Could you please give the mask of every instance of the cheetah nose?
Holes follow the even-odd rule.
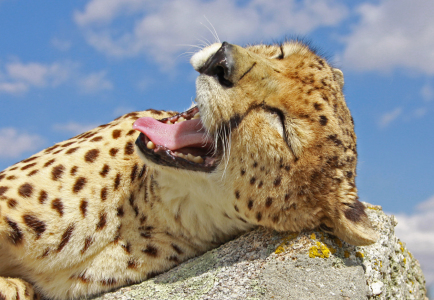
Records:
[[[220,84],[226,87],[232,87],[233,85],[231,78],[234,72],[233,45],[226,42],[223,42],[221,47],[214,55],[209,58],[205,64],[199,71],[201,74],[205,74],[211,76],[215,76],[219,79]]]

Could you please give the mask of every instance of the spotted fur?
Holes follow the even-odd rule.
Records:
[[[211,136],[220,137],[225,149],[215,170],[211,173],[191,171],[160,165],[146,159],[134,145],[139,133],[132,129],[132,123],[140,117],[149,116],[160,119],[177,113],[152,110],[131,113],[46,149],[0,172],[0,295],[0,299],[32,299],[40,296],[56,299],[70,299],[87,296],[150,278],[175,266],[186,259],[204,252],[257,225],[280,230],[298,231],[321,226],[346,241],[358,245],[373,243],[376,238],[357,195],[355,181],[357,154],[353,122],[342,94],[343,74],[299,42],[288,42],[281,45],[257,45],[244,48],[231,45],[231,57],[235,64],[225,87],[217,77],[203,74],[202,67],[223,45],[215,44],[201,51],[192,58],[192,64],[201,74],[197,81],[197,100],[203,124]]]

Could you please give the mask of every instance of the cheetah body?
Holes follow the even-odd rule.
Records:
[[[376,238],[357,196],[354,180],[357,155],[352,120],[342,95],[343,74],[299,42],[287,42],[279,46],[256,45],[244,48],[226,43],[211,45],[192,57],[192,65],[200,74],[197,81],[197,106],[206,135],[215,142],[212,154],[202,154],[206,162],[194,163],[170,155],[166,148],[150,149],[135,141],[145,141],[142,128],[133,129],[133,122],[140,123],[143,117],[167,120],[180,118],[177,113],[151,110],[127,114],[109,123],[42,151],[0,172],[0,289],[0,299],[27,299],[37,295],[55,299],[68,299],[91,295],[143,280],[169,269],[187,259],[213,248],[235,236],[258,225],[280,230],[298,231],[322,226],[344,240],[354,244],[370,244]]]

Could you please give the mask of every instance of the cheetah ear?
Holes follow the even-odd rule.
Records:
[[[335,68],[332,68],[333,74],[334,74],[334,78],[338,83],[339,84],[341,89],[343,88],[344,84],[344,77],[343,72],[339,69]]]
[[[353,245],[358,246],[369,245],[374,243],[378,240],[378,235],[372,227],[367,215],[365,212],[365,207],[359,200],[352,200],[351,203],[339,203],[336,213],[337,217],[331,220],[333,224],[333,233],[343,240]]]

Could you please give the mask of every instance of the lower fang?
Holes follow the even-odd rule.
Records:
[[[198,156],[197,156],[193,158],[193,162],[198,163],[203,163],[203,161],[204,161],[202,157]]]
[[[155,149],[156,146],[155,145],[152,141],[149,141],[147,144],[147,148],[150,149]]]
[[[182,153],[175,152],[175,156],[182,158],[186,159],[184,158],[186,158],[184,154]]]

